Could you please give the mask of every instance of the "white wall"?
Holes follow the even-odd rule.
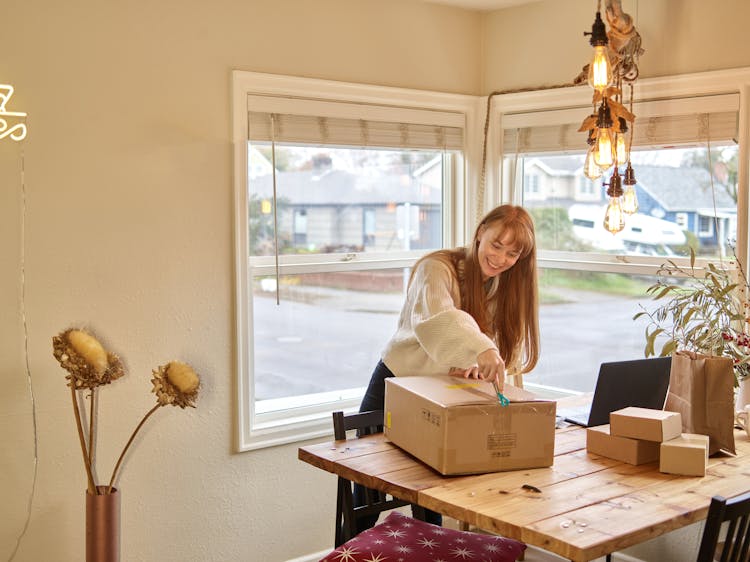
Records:
[[[14,560],[76,562],[83,559],[84,476],[64,373],[52,356],[51,337],[73,324],[91,327],[125,360],[130,374],[102,392],[99,458],[103,479],[140,416],[154,403],[149,381],[151,368],[175,358],[192,363],[205,383],[197,410],[163,409],[149,422],[126,463],[122,479],[122,561],[282,561],[325,549],[331,544],[335,478],[296,460],[296,445],[234,455],[232,199],[230,128],[230,71],[239,69],[471,94],[565,80],[583,63],[588,51],[580,33],[593,21],[590,0],[551,0],[488,15],[403,0],[173,0],[116,2],[5,0],[0,38],[0,83],[13,83],[17,91],[6,109],[28,112],[29,138],[21,144],[0,140],[0,440],[0,559],[9,559],[24,526],[34,467],[33,398],[38,432],[38,475],[30,522]],[[734,57],[710,67],[750,65],[743,33],[729,33],[750,15],[745,0],[722,0],[720,8],[703,8],[700,0],[649,0],[644,43],[650,54],[675,17],[690,24],[674,33],[676,54],[653,66],[652,74],[701,70],[714,62],[703,53],[734,40]],[[522,60],[513,54],[531,41],[514,32],[525,28],[557,37],[546,57],[527,49]],[[21,238],[25,191],[25,245]]]

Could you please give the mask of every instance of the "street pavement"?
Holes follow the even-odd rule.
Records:
[[[276,304],[274,292],[258,296],[253,301],[256,324],[253,346],[256,375],[256,396],[259,400],[366,386],[381,350],[395,329],[403,297],[394,293],[355,293],[320,287],[284,288],[280,306]],[[565,302],[540,306],[541,354],[537,367],[523,378],[526,382],[584,392],[593,391],[600,362],[643,358],[645,321],[631,319],[640,310],[637,302],[647,300],[616,297],[589,292],[567,290],[561,294]]]

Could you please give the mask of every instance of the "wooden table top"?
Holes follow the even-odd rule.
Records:
[[[299,459],[316,467],[463,521],[480,528],[548,550],[575,562],[585,562],[645,541],[705,518],[712,495],[733,496],[750,490],[750,441],[744,431],[735,431],[737,456],[721,455],[710,458],[706,475],[702,477],[677,476],[658,472],[658,462],[635,466],[587,452],[585,448],[585,429],[571,426],[556,430],[555,457],[552,467],[465,476],[443,476],[388,441],[380,434],[344,441],[331,441],[299,448]]]

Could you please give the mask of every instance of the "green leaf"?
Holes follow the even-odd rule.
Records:
[[[646,330],[646,345],[644,351],[644,356],[649,357],[655,355],[655,342],[658,335],[664,332],[664,328],[657,328],[650,333],[648,327]]]
[[[673,285],[668,285],[663,287],[661,291],[658,294],[653,297],[653,300],[658,300],[669,294],[669,293],[674,290],[678,288],[677,287]]]
[[[677,346],[677,342],[674,340],[670,340],[664,344],[661,351],[660,356],[663,357],[670,355],[676,350]]]

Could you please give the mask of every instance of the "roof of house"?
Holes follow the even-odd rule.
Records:
[[[583,163],[580,157],[570,156],[564,156],[562,157],[534,157],[530,159],[530,165],[534,164],[538,165],[551,175],[573,175],[578,171],[582,169]]]
[[[712,190],[710,175],[706,169],[694,167],[673,167],[646,165],[639,165],[635,167],[635,174],[638,185],[648,193],[667,211],[693,211],[703,208],[711,208],[715,205],[716,209],[736,209],[736,203],[727,192],[724,185],[714,179],[714,189]]]
[[[287,200],[294,204],[315,205],[350,205],[400,203],[409,202],[415,204],[440,204],[442,200],[441,190],[421,183],[408,176],[383,175],[364,177],[340,170],[326,171],[307,171],[277,172],[277,196]],[[262,197],[271,198],[273,194],[273,182],[272,175],[252,178],[249,185],[249,191]]]

